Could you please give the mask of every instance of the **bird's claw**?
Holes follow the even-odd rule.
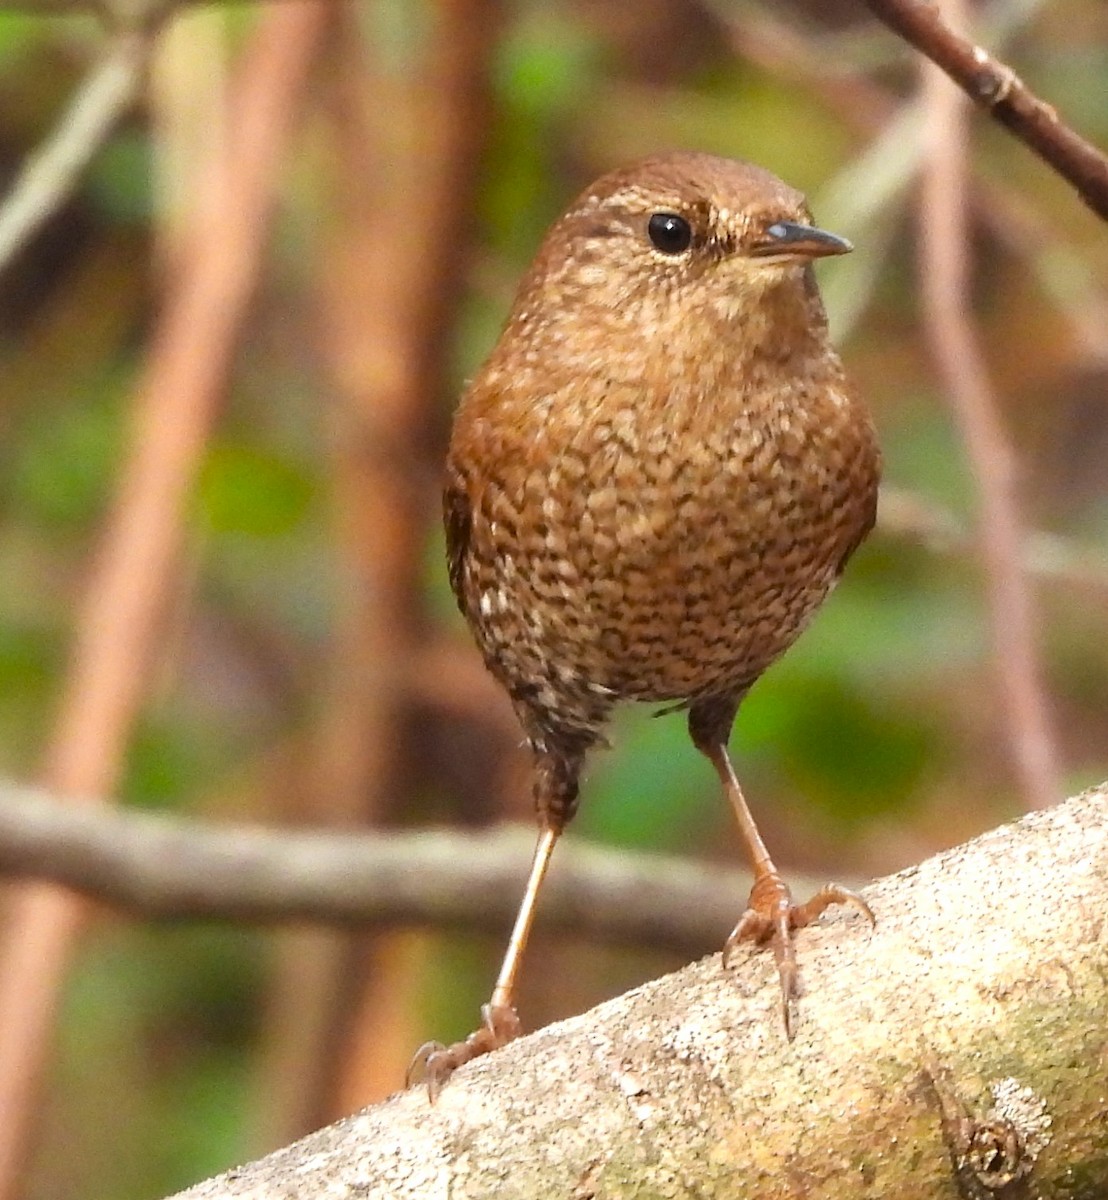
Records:
[[[868,903],[858,894],[837,884],[827,884],[802,905],[794,904],[789,887],[776,872],[767,872],[756,879],[747,908],[725,942],[721,960],[725,969],[729,966],[735,949],[741,942],[751,941],[758,945],[771,943],[779,975],[786,1037],[791,1041],[795,1033],[795,1007],[798,994],[798,970],[792,932],[815,921],[832,904],[850,904],[867,917],[871,925],[875,924],[875,917]]]
[[[494,1005],[490,1003],[481,1006],[482,1025],[463,1040],[448,1046],[436,1041],[425,1042],[416,1052],[406,1072],[405,1086],[409,1087],[421,1079],[426,1083],[429,1101],[434,1103],[444,1084],[457,1068],[518,1038],[522,1030],[521,1022],[514,1008],[508,1005]]]

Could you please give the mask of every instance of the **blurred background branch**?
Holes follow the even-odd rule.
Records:
[[[45,142],[28,157],[18,177],[0,206],[0,274],[5,270],[22,246],[32,237],[69,196],[95,153],[99,150],[138,93],[149,51],[149,37],[144,33],[123,33],[112,38],[77,90],[67,112]]]
[[[476,835],[449,831],[358,833],[278,830],[207,823],[162,815],[120,812],[98,805],[75,805],[38,790],[0,782],[0,875],[48,880],[144,920],[173,918],[276,923],[299,921],[364,928],[414,923],[503,934],[514,916],[534,839],[531,826],[510,826]],[[552,877],[541,923],[545,931],[571,933],[618,945],[663,947],[688,958],[719,949],[751,884],[747,871],[713,868],[669,856],[572,845]],[[816,890],[822,881],[796,879],[797,892]]]
[[[979,542],[953,513],[913,492],[886,485],[881,492],[878,534],[918,541],[933,553],[975,557],[979,551]],[[1030,531],[1021,540],[1021,570],[1029,575],[1084,591],[1093,599],[1108,600],[1108,558],[1098,549],[1085,548],[1062,536],[1041,531]]]
[[[284,142],[297,110],[298,94],[323,26],[323,7],[294,0],[276,9],[258,31],[234,95],[232,141],[195,182],[194,221],[176,264],[180,268],[168,293],[135,394],[131,450],[76,619],[75,645],[41,774],[45,785],[68,794],[100,796],[113,792],[124,769],[126,750],[151,680],[177,587],[189,496],[225,384],[231,358],[258,273]],[[73,896],[29,885],[10,898],[0,956],[0,1110],[9,1115],[0,1125],[0,1196],[15,1196],[27,1148],[30,1119],[52,1042],[51,1034],[74,945],[86,913]]]
[[[1058,768],[1036,645],[1036,623],[1031,588],[1022,561],[1023,532],[1019,515],[1018,480],[1013,451],[1006,436],[979,343],[968,316],[969,162],[967,104],[943,73],[929,62],[922,65],[922,92],[926,115],[926,158],[920,197],[920,270],[922,307],[930,344],[974,472],[980,506],[978,527],[984,564],[1000,697],[1008,716],[1005,727],[1016,772],[1027,807],[1042,808],[1060,799]],[[963,0],[949,0],[948,8],[955,20],[965,20]]]

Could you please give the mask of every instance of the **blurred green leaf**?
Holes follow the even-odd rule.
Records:
[[[486,937],[452,936],[437,939],[433,951],[426,958],[425,982],[421,991],[420,1018],[428,1036],[448,1042],[465,1037],[473,1028],[475,1014],[490,992],[490,982],[496,971],[498,954],[504,949],[498,940]]]
[[[261,538],[271,538],[290,533],[304,520],[316,491],[316,483],[299,465],[276,454],[251,445],[224,443],[214,447],[208,454],[200,479],[199,504],[207,526],[214,532],[246,535]]]
[[[517,260],[521,274],[549,223],[559,212],[567,199],[550,166],[557,144],[553,134],[565,113],[584,104],[599,61],[600,45],[583,23],[568,19],[566,15],[546,6],[533,9],[513,24],[498,48],[493,81],[498,101],[489,171],[481,209],[493,247]]]
[[[104,146],[90,165],[86,183],[87,194],[111,222],[123,225],[146,224],[153,212],[151,169],[151,150],[148,138],[142,130],[125,128],[118,131]]]
[[[938,738],[910,711],[899,713],[834,679],[813,678],[803,690],[768,680],[752,693],[744,708],[740,736],[757,738],[771,727],[786,776],[793,781],[806,802],[816,805],[837,825],[847,830],[888,812],[902,810],[930,767],[937,766]]]
[[[567,110],[580,101],[582,82],[597,64],[600,45],[588,32],[587,27],[552,8],[535,8],[512,26],[498,48],[494,84],[499,94],[510,107],[513,119],[528,121],[542,121]]]
[[[0,15],[0,69],[12,69],[31,51],[40,47],[49,40],[46,28],[41,18],[31,13],[9,12]]]
[[[689,740],[684,712],[651,718],[649,705],[622,709],[616,716],[611,735],[615,751],[610,754],[599,752],[590,760],[582,790],[587,793],[574,827],[595,841],[637,848],[668,848],[676,852],[693,852],[718,815],[717,783],[713,771]]]
[[[5,479],[0,485],[10,496],[10,503],[32,521],[66,530],[83,528],[105,505],[121,454],[120,438],[122,425],[118,388],[114,378],[61,411],[49,406],[34,409],[26,418]]]
[[[57,640],[52,633],[44,629],[12,624],[0,623],[0,700],[14,705],[25,703],[32,693],[39,694],[50,685],[61,656]]]
[[[61,1070],[76,1101],[95,1110],[83,1114],[82,1128],[89,1130],[87,1154],[77,1132],[71,1170],[79,1163],[84,1173],[79,1190],[73,1181],[67,1194],[111,1195],[118,1200],[137,1200],[171,1191],[243,1157],[251,1075],[248,1057],[257,1024],[265,938],[256,931],[210,926],[117,929],[101,941],[96,955],[82,960],[68,987]],[[138,1132],[146,1151],[120,1176],[115,1155],[126,1154]]]
[[[198,758],[209,749],[202,731],[193,730],[177,721],[146,718],[135,732],[129,748],[126,778],[122,789],[122,798],[128,803],[146,808],[157,809],[174,807],[198,785]]]
[[[959,513],[972,512],[974,489],[963,448],[960,444],[949,412],[941,396],[928,393],[905,395],[898,408],[895,427],[882,430],[882,450],[885,461],[885,478],[898,486],[936,499],[939,504]]]

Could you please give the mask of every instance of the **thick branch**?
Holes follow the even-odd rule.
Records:
[[[929,0],[865,0],[876,16],[942,69],[974,100],[1071,183],[1088,206],[1103,218],[1108,219],[1108,157],[1061,121],[1055,109],[1037,97],[1011,68],[973,42],[956,34],[944,21],[937,5]]]
[[[473,1198],[742,1196],[746,1200],[887,1200],[888,1196],[1053,1198],[1101,1195],[1108,1189],[1103,1074],[1108,1055],[1108,791],[1108,784],[1057,808],[1032,815],[867,889],[878,923],[872,933],[854,916],[838,915],[798,934],[804,992],[797,1038],[787,1043],[780,1028],[778,983],[771,955],[753,949],[725,973],[716,955],[510,1046],[457,1072],[433,1107],[419,1087],[307,1137],[298,1144],[180,1194],[183,1200],[382,1197]]]

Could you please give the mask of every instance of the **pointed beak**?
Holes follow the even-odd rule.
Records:
[[[783,221],[772,224],[765,230],[764,238],[749,251],[754,257],[789,257],[812,258],[843,254],[852,251],[853,245],[844,238],[819,228],[792,222]]]

